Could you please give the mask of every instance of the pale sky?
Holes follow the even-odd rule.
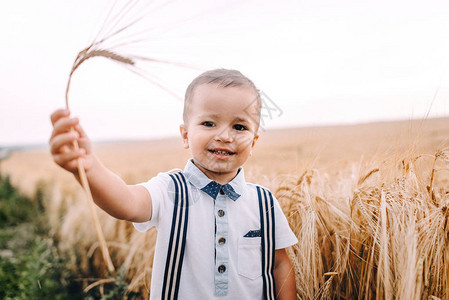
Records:
[[[151,58],[166,59],[194,65],[197,70],[164,64],[140,64],[148,76],[153,76],[181,98],[189,82],[203,70],[221,67],[237,69],[249,77],[283,112],[266,121],[266,128],[339,124],[401,119],[422,118],[430,111],[430,117],[449,116],[449,0],[408,1],[398,0],[373,0],[236,1],[203,1],[154,1],[144,10],[131,11],[128,16],[144,14],[144,18],[134,27],[136,33],[145,27],[143,44],[130,49]],[[2,0],[0,6],[0,146],[46,143],[51,131],[49,116],[52,111],[65,105],[64,94],[69,72],[77,53],[89,44],[101,28],[113,1]],[[126,69],[106,59],[95,58],[84,63],[75,74],[71,87],[70,100],[72,112],[79,117],[92,140],[135,139],[176,136],[182,119],[182,102]],[[126,1],[121,0],[115,7],[122,7]]]

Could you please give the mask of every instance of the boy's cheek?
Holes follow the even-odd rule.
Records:
[[[255,142],[257,139],[257,138],[255,139],[254,135],[250,134],[246,134],[248,135],[241,136],[236,139],[236,143],[240,146],[238,147],[250,147],[250,148],[254,147]]]

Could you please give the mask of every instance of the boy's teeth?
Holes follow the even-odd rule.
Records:
[[[212,152],[213,152],[220,155],[230,155],[231,153],[226,151],[218,150],[212,150]]]

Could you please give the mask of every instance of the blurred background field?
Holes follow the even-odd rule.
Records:
[[[285,129],[262,131],[253,155],[245,167],[245,172],[257,182],[263,177],[271,178],[269,182],[279,175],[292,174],[300,174],[307,169],[319,169],[335,173],[355,163],[377,163],[393,158],[402,159],[409,153],[419,154],[424,153],[431,154],[440,148],[444,148],[449,136],[449,118],[444,118],[424,120],[371,123],[352,125]],[[105,165],[131,184],[145,181],[158,173],[176,168],[183,168],[190,155],[188,151],[183,149],[180,138],[144,141],[106,142],[94,144],[95,151]],[[49,183],[60,188],[64,195],[72,196],[81,190],[73,178],[53,163],[47,147],[15,151],[8,159],[1,164],[1,170],[10,176],[13,184],[26,194],[33,195],[39,182]]]
[[[449,118],[375,123],[353,125],[272,130],[262,133],[253,155],[244,167],[247,180],[265,185],[275,192],[294,230],[301,242],[289,250],[296,276],[298,297],[302,299],[372,299],[426,299],[431,296],[443,299],[448,299],[449,277],[449,235],[448,221],[449,183]],[[8,175],[13,186],[32,199],[40,195],[40,212],[45,218],[49,237],[58,253],[67,259],[65,266],[75,277],[80,286],[94,298],[107,294],[108,289],[120,293],[127,289],[129,298],[138,295],[144,299],[148,296],[155,237],[157,233],[153,230],[144,234],[136,232],[128,222],[116,220],[99,211],[101,222],[114,264],[118,271],[110,277],[102,260],[90,214],[81,188],[73,178],[53,164],[47,148],[15,150],[0,166],[1,174]],[[183,167],[189,157],[188,151],[183,149],[180,138],[158,140],[99,143],[95,145],[95,151],[104,164],[131,184],[145,181],[162,171]]]

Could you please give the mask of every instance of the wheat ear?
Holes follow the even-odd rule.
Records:
[[[103,258],[108,268],[109,272],[113,272],[115,269],[111,259],[105,239],[98,217],[92,195],[87,178],[82,161],[79,157],[77,163],[78,172],[80,177],[81,184],[88,200],[89,208],[93,219]],[[107,50],[94,49],[91,46],[81,51],[80,51],[75,61],[69,76],[68,82],[67,84],[65,97],[67,110],[69,110],[69,105],[68,96],[72,75],[81,64],[88,59],[93,57],[100,56],[111,59],[124,64],[134,65],[134,62],[130,59],[119,55]],[[73,143],[74,149],[79,150],[79,145],[76,140]],[[74,131],[74,128],[70,129]]]

